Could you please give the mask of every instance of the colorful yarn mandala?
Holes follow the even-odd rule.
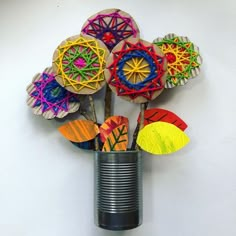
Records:
[[[167,88],[172,88],[179,85],[183,85],[187,83],[189,79],[194,77],[198,75],[200,71],[200,66],[202,62],[201,56],[200,56],[198,47],[193,44],[187,37],[180,37],[173,34],[169,34],[162,38],[157,38],[154,42],[163,52],[167,58],[168,70],[167,80],[165,86]]]
[[[139,30],[135,22],[131,16],[125,12],[118,9],[109,9],[100,12],[93,16],[88,19],[88,22],[86,22],[81,31],[86,34],[102,40],[110,51],[121,41],[131,36],[135,37],[139,37]]]
[[[152,44],[139,39],[139,40],[130,39],[123,41],[114,48],[108,60],[107,67],[105,75],[108,83],[112,90],[116,92],[118,96],[119,96],[137,103],[142,103],[154,99],[163,91],[165,82],[165,78],[166,64],[165,60],[164,55],[156,46]]]
[[[47,68],[42,74],[37,74],[34,78],[32,83],[28,86],[27,91],[29,95],[27,102],[29,106],[33,108],[35,114],[40,115],[42,114],[46,119],[51,119],[55,117],[61,118],[70,113],[74,112],[78,110],[80,106],[79,101],[77,95],[72,93],[68,91],[57,83],[53,74],[51,68]]]
[[[74,93],[81,94],[92,94],[96,92],[100,89],[105,85],[104,72],[105,64],[108,51],[105,45],[101,41],[88,36],[76,36],[68,39],[61,44],[57,49],[54,54],[53,68],[56,75],[56,79],[58,82],[60,84],[68,90]]]

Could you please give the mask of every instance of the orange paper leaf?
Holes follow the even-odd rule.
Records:
[[[104,144],[102,151],[108,152],[111,151],[126,151],[128,143],[127,125],[123,124],[119,126],[111,131],[111,132],[108,136]]]
[[[187,124],[180,118],[175,114],[172,112],[164,109],[156,108],[151,108],[153,109],[149,109],[145,110],[144,115],[144,126],[145,126],[154,122],[161,121],[169,123],[174,125],[183,131],[187,128]],[[138,122],[139,124],[140,122],[140,117],[139,115]]]
[[[99,132],[99,128],[98,127],[93,121],[85,120],[74,120],[76,121],[69,122],[58,128],[58,129],[63,136],[67,139],[73,142],[84,142],[89,140],[94,139]]]
[[[106,139],[113,130],[119,126],[123,124],[125,124],[128,131],[128,118],[121,116],[112,116],[107,119],[106,120],[100,127],[100,133],[101,141],[104,142],[106,141]]]

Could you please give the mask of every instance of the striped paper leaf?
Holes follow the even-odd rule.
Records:
[[[59,132],[67,139],[73,142],[84,142],[89,140],[94,139],[99,132],[99,128],[98,127],[93,121],[85,120],[77,120],[69,122],[58,128]]]
[[[124,124],[121,125],[114,129],[112,131],[108,136],[104,144],[102,151],[108,152],[111,151],[126,151],[128,143],[128,139],[127,126]]]
[[[187,135],[181,130],[175,126],[175,125],[164,122],[155,122],[145,126],[138,134],[137,143],[143,150],[148,152],[152,154],[169,154],[177,151],[182,148],[190,141]]]
[[[113,130],[119,126],[123,124],[125,124],[128,131],[128,118],[121,116],[112,116],[107,119],[106,120],[100,127],[100,135],[102,142],[105,142],[106,139],[112,131]]]
[[[187,128],[187,124],[180,118],[177,115],[170,111],[164,109],[156,108],[151,108],[153,109],[149,109],[145,110],[144,115],[144,126],[150,124],[154,122],[161,121],[169,123],[174,125],[183,131]],[[140,123],[140,114],[138,118],[138,123]]]

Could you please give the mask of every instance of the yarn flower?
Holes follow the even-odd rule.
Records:
[[[108,60],[105,73],[107,81],[112,90],[117,93],[117,95],[128,100],[138,103],[142,103],[146,102],[155,98],[163,91],[165,82],[165,78],[166,64],[165,60],[164,55],[159,48],[152,44],[147,42],[140,39],[130,38],[121,42],[113,49],[111,54]]]
[[[106,59],[108,52],[107,48],[101,41],[89,36],[81,35],[77,36],[71,37],[61,43],[57,48],[54,54],[53,59],[53,69],[56,75],[56,79],[60,85],[64,87],[68,90],[74,93],[81,94],[92,94],[96,92],[100,89],[105,85],[104,71]]]
[[[27,102],[29,106],[33,108],[34,113],[38,115],[43,115],[43,117],[47,119],[51,119],[55,117],[61,118],[65,116],[69,113],[75,112],[79,109],[80,105],[77,95],[72,93],[68,91],[58,84],[52,71],[52,68],[47,68],[44,72],[40,74],[40,73],[36,75],[33,79],[32,83],[27,87],[27,91],[29,95]]]
[[[82,28],[82,32],[86,34],[99,39],[102,40],[110,51],[121,41],[131,36],[135,37],[139,37],[139,30],[137,25],[132,17],[127,13],[118,9],[106,9],[106,10],[99,12],[93,16],[89,18]]]
[[[183,85],[187,83],[189,79],[194,77],[198,75],[200,71],[200,66],[202,62],[201,56],[200,56],[198,47],[191,42],[187,37],[177,36],[174,34],[169,34],[162,38],[157,38],[154,42],[163,52],[167,58],[168,70],[167,80],[165,86],[167,88],[172,88],[179,85]]]

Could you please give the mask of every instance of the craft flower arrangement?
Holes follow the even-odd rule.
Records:
[[[140,39],[138,26],[130,15],[118,9],[109,9],[100,12],[89,18],[82,28],[80,35],[67,38],[57,47],[53,55],[52,67],[47,68],[43,73],[36,75],[27,89],[29,95],[27,101],[28,105],[32,107],[35,114],[42,115],[47,119],[60,118],[77,111],[86,118],[69,122],[59,127],[60,133],[67,139],[82,148],[96,151],[97,183],[99,191],[96,195],[97,206],[96,213],[99,226],[108,229],[117,230],[134,228],[141,223],[141,216],[140,209],[142,204],[139,187],[140,149],[155,154],[167,154],[177,151],[186,145],[190,141],[184,131],[187,127],[186,123],[175,114],[170,111],[158,108],[148,109],[148,103],[158,97],[164,90],[186,84],[189,79],[198,75],[201,62],[198,48],[186,37],[181,37],[171,34],[164,37],[155,39],[152,43]],[[128,141],[129,121],[127,117],[111,114],[111,91],[121,98],[131,102],[140,104],[140,114],[137,120],[137,126],[133,136],[132,146],[128,147]],[[104,87],[106,87],[104,111],[104,123],[98,124],[92,95]],[[136,169],[126,168],[131,163],[129,159],[135,152]],[[87,98],[89,102],[89,108],[82,108]],[[107,169],[109,165],[112,169]]]

